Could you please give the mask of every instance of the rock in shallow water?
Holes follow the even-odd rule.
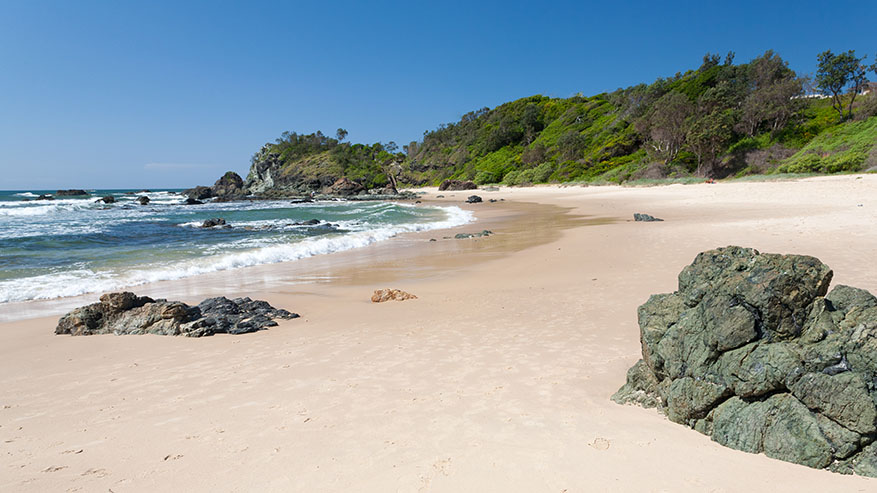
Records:
[[[841,285],[827,292],[833,272],[816,258],[796,255],[762,254],[752,249],[728,247],[702,253],[680,273],[677,292],[652,296],[638,311],[643,358],[628,373],[627,382],[613,397],[613,401],[656,407],[675,422],[687,425],[728,447],[813,467],[877,477],[877,314],[877,299],[866,291]]]
[[[241,334],[260,330],[278,325],[273,319],[288,319],[299,318],[298,314],[275,308],[266,302],[247,298],[228,299],[224,297],[210,298],[193,307],[180,302],[138,296],[130,292],[104,294],[97,303],[75,309],[60,318],[55,334],[84,335],[107,334],[112,333],[117,335],[138,334],[178,335],[197,337],[213,335],[218,333]]]

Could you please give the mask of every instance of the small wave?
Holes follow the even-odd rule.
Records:
[[[448,228],[463,225],[473,220],[472,213],[456,207],[441,207],[448,216],[443,220],[421,223],[398,225],[334,235],[314,237],[295,242],[261,247],[246,251],[213,255],[209,257],[187,260],[169,265],[135,269],[117,273],[105,272],[99,273],[88,270],[73,271],[4,281],[0,281],[0,303],[73,296],[94,292],[104,292],[152,282],[177,279],[215,272],[257,265],[283,262],[364,247],[393,237],[402,233],[425,231]]]
[[[39,195],[31,192],[24,192],[20,193],[12,194],[15,196],[26,197],[30,198],[35,197],[39,197]]]

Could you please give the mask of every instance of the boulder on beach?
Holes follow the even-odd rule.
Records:
[[[459,233],[454,236],[455,239],[462,239],[477,238],[490,236],[493,232],[489,230],[485,230],[475,233]]]
[[[440,185],[438,189],[440,191],[456,191],[478,189],[477,185],[473,181],[450,180],[444,180]]]
[[[648,214],[640,213],[634,213],[634,221],[639,222],[660,222],[664,220]]]
[[[611,398],[617,402],[657,408],[672,420],[705,434],[722,445],[816,468],[877,477],[877,386],[877,299],[865,290],[839,285],[828,291],[833,272],[817,258],[799,255],[762,254],[750,248],[727,247],[701,253],[679,274],[677,292],[654,295],[637,310],[643,357],[628,372],[626,384]]]
[[[231,299],[220,297],[206,299],[196,306],[190,306],[182,302],[138,296],[130,292],[104,294],[97,303],[77,308],[60,318],[54,334],[84,335],[107,334],[126,335],[135,334],[180,335],[191,337],[211,336],[218,333],[241,334],[278,326],[274,319],[292,319],[300,316],[282,309],[277,309],[264,301],[241,298]]]
[[[398,289],[385,288],[387,289],[379,289],[375,291],[370,300],[375,303],[379,303],[393,300],[394,301],[402,301],[412,299],[417,299],[417,296]]]
[[[476,195],[472,195],[467,198],[466,203],[480,203],[482,202],[482,198],[480,196]]]

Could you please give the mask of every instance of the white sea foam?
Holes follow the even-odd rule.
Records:
[[[157,281],[178,279],[203,274],[257,265],[291,261],[313,256],[360,248],[395,236],[402,233],[443,229],[462,225],[474,220],[471,212],[455,207],[441,207],[447,215],[444,220],[369,228],[364,225],[362,230],[313,237],[290,243],[271,245],[230,253],[222,253],[173,263],[169,265],[143,267],[129,270],[96,272],[85,269],[0,281],[0,303],[72,296],[93,292],[104,292]]]

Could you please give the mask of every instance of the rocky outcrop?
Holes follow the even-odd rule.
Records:
[[[389,301],[401,301],[418,298],[414,295],[401,290],[395,289],[387,288],[385,289],[380,289],[375,291],[370,300],[375,303],[379,303]]]
[[[357,195],[366,191],[366,189],[360,184],[352,181],[345,177],[342,177],[335,181],[331,186],[324,189],[324,194],[334,195],[343,197]]]
[[[212,188],[213,195],[221,200],[232,200],[244,198],[247,195],[244,189],[244,181],[237,173],[230,171],[224,174],[220,179],[216,181]]]
[[[471,181],[449,180],[444,180],[440,185],[438,189],[440,191],[453,191],[472,190],[478,188],[476,184]]]
[[[101,201],[105,204],[111,204],[116,202],[115,197],[111,195],[108,195],[108,196],[101,197],[103,198],[97,200],[96,202],[101,202]]]
[[[190,199],[202,201],[208,199],[215,197],[214,191],[211,187],[203,186],[196,186],[196,187],[189,189],[183,191],[182,194]]]
[[[660,222],[664,220],[653,216],[648,214],[640,213],[634,213],[634,221],[639,222]]]
[[[45,194],[42,194],[37,197],[38,198],[33,199],[38,201],[42,200],[55,200],[53,196],[51,195]]]
[[[475,238],[486,237],[492,235],[492,231],[488,230],[484,230],[476,233],[459,233],[454,236],[455,239],[464,239]]]
[[[205,203],[201,201],[190,197],[187,197],[183,203],[183,204],[188,205],[201,205]]]
[[[260,330],[278,325],[273,319],[291,319],[299,316],[282,309],[276,309],[266,302],[247,298],[228,299],[224,297],[206,299],[196,306],[190,306],[181,302],[137,296],[130,292],[104,294],[97,303],[77,308],[60,318],[55,334],[84,335],[107,334],[125,335],[136,334],[178,335],[192,337],[210,336],[218,333],[241,334]]]
[[[150,201],[150,199],[149,197],[144,195],[145,196],[141,196],[136,199],[140,204],[141,205],[148,205]]]
[[[87,191],[80,189],[70,189],[66,190],[57,190],[55,196],[81,196],[90,195]]]
[[[677,292],[652,296],[638,311],[643,358],[628,371],[627,382],[612,398],[617,402],[656,407],[675,422],[688,426],[729,447],[813,467],[877,477],[877,338],[877,299],[865,290],[840,285],[827,292],[833,272],[816,258],[797,255],[763,254],[748,248],[730,247],[703,252],[680,273]]]

